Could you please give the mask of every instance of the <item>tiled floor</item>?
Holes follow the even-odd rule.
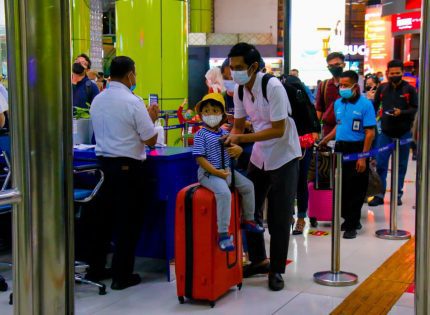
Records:
[[[312,277],[313,273],[330,269],[330,256],[331,236],[305,236],[291,236],[289,258],[294,261],[287,268],[285,289],[280,292],[270,292],[267,288],[267,279],[262,277],[245,280],[241,292],[234,289],[216,303],[215,308],[211,310],[207,304],[194,302],[181,305],[177,301],[175,283],[166,283],[159,261],[138,260],[137,270],[142,274],[144,280],[141,285],[119,292],[109,290],[107,295],[100,297],[95,289],[84,286],[76,286],[76,314],[83,315],[121,315],[148,314],[152,315],[163,314],[204,314],[210,310],[210,314],[254,314],[263,315],[268,314],[323,315],[328,314],[356,287],[337,288],[321,286],[313,282]],[[366,204],[363,208],[362,215],[363,229],[356,240],[341,240],[341,270],[357,273],[361,281],[371,274],[378,266],[404,243],[403,241],[389,241],[376,238],[373,233],[378,229],[389,227],[389,204],[371,209]],[[410,162],[403,201],[404,205],[399,208],[399,228],[406,229],[414,233],[415,215],[414,205],[415,195],[414,181],[415,177],[415,162]],[[413,314],[413,294],[405,293],[389,314],[396,315],[404,315]],[[12,307],[7,304],[9,293],[0,293],[0,315],[12,315]],[[0,271],[10,283],[11,273],[7,269],[0,267]],[[330,231],[330,226],[319,226],[320,230]]]

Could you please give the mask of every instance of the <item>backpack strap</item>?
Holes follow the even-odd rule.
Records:
[[[263,96],[268,102],[267,95],[267,89],[268,81],[274,76],[270,74],[265,74],[262,79],[262,88]],[[244,86],[242,85],[240,85],[238,89],[238,95],[240,100],[243,101],[244,91]]]
[[[89,80],[85,82],[85,88],[87,97],[87,101],[88,103],[92,103],[93,98],[92,91],[91,86],[92,88],[92,82]]]
[[[238,89],[238,92],[240,101],[243,101],[244,91],[244,86],[242,85],[240,85]]]
[[[327,90],[328,81],[330,80],[325,80],[323,83],[322,88],[324,103],[324,111],[326,110],[329,104],[328,105]]]
[[[269,80],[274,77],[273,75],[269,74],[265,74],[262,79],[262,90],[263,96],[268,102],[267,95],[267,88]]]

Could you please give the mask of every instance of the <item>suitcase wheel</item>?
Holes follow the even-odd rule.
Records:
[[[315,217],[311,217],[310,219],[310,223],[311,227],[316,228],[318,225],[317,219]]]
[[[180,304],[184,304],[185,302],[185,298],[183,296],[179,296],[178,299],[178,300]]]
[[[215,302],[213,301],[212,300],[209,304],[211,308],[214,308],[215,306]]]
[[[240,291],[242,287],[242,283],[239,283],[237,286],[238,290]]]
[[[99,288],[99,295],[105,295],[107,294],[106,289],[106,285],[103,285],[103,286]]]

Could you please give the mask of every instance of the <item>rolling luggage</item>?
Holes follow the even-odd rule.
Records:
[[[315,148],[314,152],[315,174],[314,179],[308,182],[309,199],[308,204],[308,214],[310,221],[312,227],[317,227],[319,221],[332,221],[333,188],[333,168],[332,159],[333,157],[331,152],[319,152],[319,150]]]
[[[230,252],[221,251],[218,245],[218,235],[216,201],[214,193],[198,184],[191,185],[181,190],[177,197],[175,223],[175,263],[178,299],[181,304],[185,303],[185,298],[208,301],[213,308],[218,299],[229,291],[231,287],[236,286],[240,290],[242,286],[242,241],[240,227],[240,204],[239,195],[235,189],[234,168],[231,164],[232,182],[231,188],[232,192],[231,216],[228,234],[233,235],[235,250]],[[224,144],[221,143],[222,166],[224,164]]]
[[[178,193],[175,224],[175,262],[177,285],[177,293],[180,304],[184,303],[185,298],[208,301],[213,308],[216,301],[232,287],[236,286],[240,289],[242,285],[242,243],[240,229],[239,200],[237,192],[232,195],[232,212],[229,233],[234,236],[235,251],[229,252],[222,252],[218,246],[218,240],[215,196],[210,190],[196,184],[183,189]]]

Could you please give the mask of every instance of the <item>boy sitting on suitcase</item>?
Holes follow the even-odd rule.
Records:
[[[212,191],[215,195],[217,207],[218,242],[219,246],[222,251],[234,251],[233,239],[228,234],[231,212],[231,192],[228,185],[232,183],[232,175],[235,176],[235,186],[242,197],[243,217],[242,228],[250,232],[263,233],[265,229],[254,221],[255,201],[253,183],[238,172],[230,173],[230,159],[239,157],[242,152],[242,148],[237,145],[232,145],[224,150],[223,137],[229,133],[219,127],[225,122],[226,118],[224,97],[218,93],[210,93],[204,97],[196,106],[196,111],[200,116],[204,123],[204,127],[195,134],[193,153],[199,165],[198,178],[201,185]]]

